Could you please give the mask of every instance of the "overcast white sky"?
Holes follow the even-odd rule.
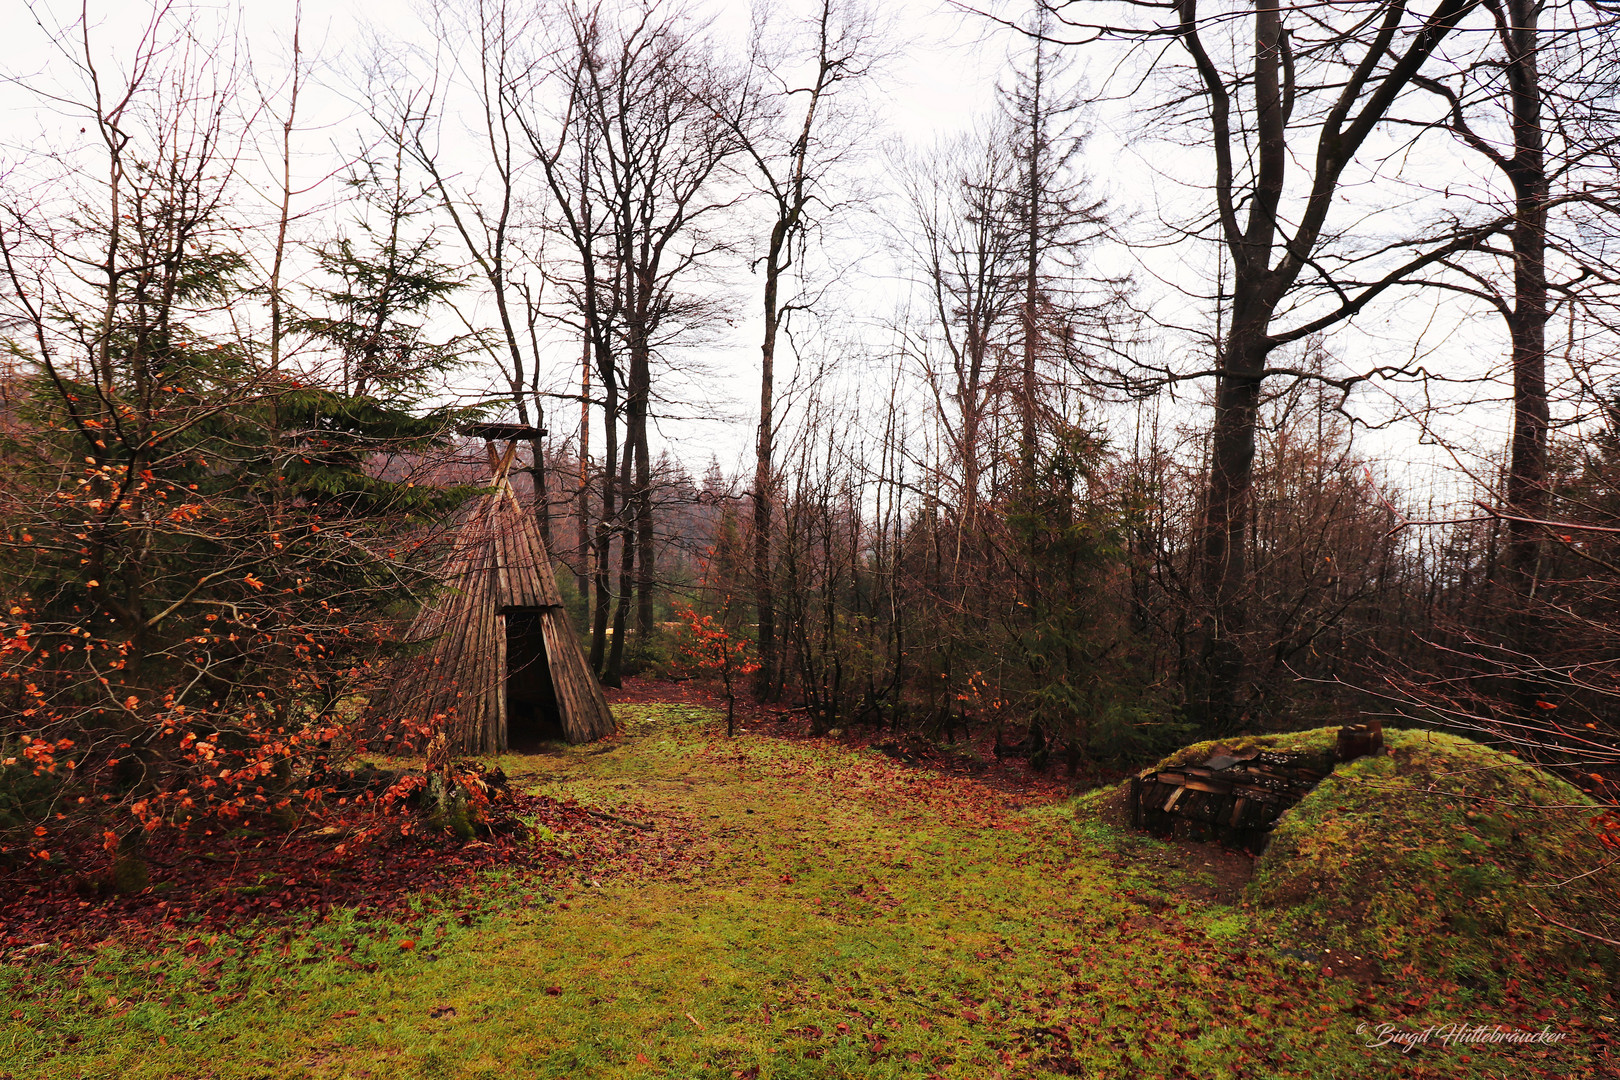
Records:
[[[880,7],[891,23],[897,53],[866,87],[881,123],[869,158],[868,175],[881,181],[885,157],[881,142],[926,146],[947,133],[965,130],[993,107],[993,92],[1012,40],[983,22],[932,0],[909,0]],[[421,40],[424,26],[410,3],[340,0],[303,5],[303,47],[327,61],[320,88],[306,99],[306,117],[318,122],[301,137],[305,170],[312,176],[335,167],[367,124],[364,114],[340,92],[372,34]],[[1137,236],[1150,235],[1160,214],[1183,208],[1207,161],[1196,151],[1177,149],[1149,129],[1129,104],[1111,103],[1096,107],[1087,168],[1120,213],[1137,219]],[[747,416],[757,392],[751,379],[758,353],[757,301],[738,267],[732,268],[742,314],[729,337],[706,350],[705,359],[721,376],[707,383],[717,412],[735,415],[735,423],[670,422],[662,426],[677,455],[699,472],[712,454],[729,471],[746,457],[751,425]],[[1500,327],[1487,320],[1462,319],[1451,302],[1424,297],[1378,308],[1355,331],[1337,336],[1333,346],[1353,364],[1357,354],[1437,351],[1431,363],[1458,371],[1498,362]],[[853,309],[835,331],[882,349],[905,287],[884,251],[883,222],[892,209],[879,214],[849,219],[844,243],[852,256],[841,296]],[[1202,317],[1177,288],[1208,289],[1208,254],[1181,248],[1098,253],[1113,267],[1132,261],[1145,293],[1165,321],[1196,326]],[[8,74],[32,77],[56,64],[35,25],[35,16],[71,23],[79,7],[64,0],[0,0],[10,34],[4,66]],[[0,87],[0,145],[10,161],[41,140],[59,144],[75,139],[74,118],[45,111],[16,85]],[[240,13],[243,36],[265,78],[284,62],[294,20],[295,0],[251,0]],[[107,55],[127,55],[131,35],[146,11],[141,0],[90,3],[94,31]],[[1494,451],[1506,437],[1506,408],[1475,409],[1451,433],[1481,451]],[[1079,67],[1089,86],[1118,92],[1134,72],[1116,68],[1118,55],[1098,46],[1083,50]],[[710,4],[716,34],[741,49],[747,32],[747,5],[723,2]],[[1421,459],[1416,431],[1408,426],[1373,438],[1383,455],[1407,463]],[[557,389],[569,389],[577,351],[571,342],[557,342]],[[1160,347],[1169,353],[1194,347],[1187,339],[1167,332]],[[1374,392],[1364,398],[1370,416],[1388,411]],[[229,13],[233,7],[223,1],[204,10]]]

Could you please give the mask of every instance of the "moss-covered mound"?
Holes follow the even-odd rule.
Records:
[[[1588,942],[1547,920],[1590,929],[1608,923],[1620,878],[1591,823],[1599,807],[1571,785],[1497,750],[1441,732],[1394,731],[1386,735],[1391,754],[1344,764],[1281,820],[1248,888],[1251,903],[1276,912],[1282,929],[1392,964],[1420,961],[1465,982],[1484,981],[1511,955],[1566,963],[1589,953]]]
[[[1504,961],[1559,964],[1615,960],[1612,950],[1554,925],[1552,920],[1595,932],[1613,924],[1620,900],[1620,869],[1591,824],[1601,809],[1575,787],[1510,755],[1454,735],[1423,731],[1389,731],[1389,754],[1344,764],[1281,818],[1245,892],[1249,906],[1278,936],[1308,948],[1332,948],[1377,961],[1387,974],[1411,963],[1472,985],[1493,986]],[[1277,751],[1331,752],[1337,730],[1325,729],[1191,745],[1162,762],[1160,768],[1206,760],[1212,753],[1257,747]]]

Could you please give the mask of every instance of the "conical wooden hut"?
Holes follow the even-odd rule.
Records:
[[[502,454],[488,441],[492,473],[490,489],[462,509],[440,577],[444,587],[422,607],[408,629],[406,642],[418,646],[395,666],[379,718],[385,722],[441,720],[452,748],[463,752],[486,753],[525,748],[550,739],[584,744],[617,729],[602,691],[581,650],[555,581],[548,553],[532,513],[522,508],[508,478],[518,439],[540,433],[520,426],[485,424],[469,428],[466,433],[509,440]]]

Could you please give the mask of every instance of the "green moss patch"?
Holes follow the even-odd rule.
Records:
[[[1620,877],[1590,824],[1599,807],[1574,787],[1509,755],[1452,734],[1394,730],[1386,735],[1391,753],[1342,765],[1282,818],[1256,868],[1247,899],[1273,915],[1283,932],[1379,961],[1387,970],[1418,962],[1473,986],[1501,991],[1507,971],[1524,963],[1539,968],[1612,960],[1611,953],[1550,924],[1542,915],[1577,926],[1601,925],[1620,884]]]

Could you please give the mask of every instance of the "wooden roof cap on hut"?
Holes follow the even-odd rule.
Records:
[[[421,647],[396,664],[381,715],[384,721],[430,721],[442,715],[451,746],[463,752],[497,752],[559,737],[573,743],[591,742],[617,729],[602,691],[579,646],[553,575],[550,558],[533,515],[520,504],[508,478],[518,441],[544,433],[522,425],[474,425],[463,433],[485,437],[493,473],[490,488],[460,510],[451,549],[438,575],[444,587],[422,607],[408,629],[406,640]],[[505,452],[497,452],[493,439],[507,439]]]

